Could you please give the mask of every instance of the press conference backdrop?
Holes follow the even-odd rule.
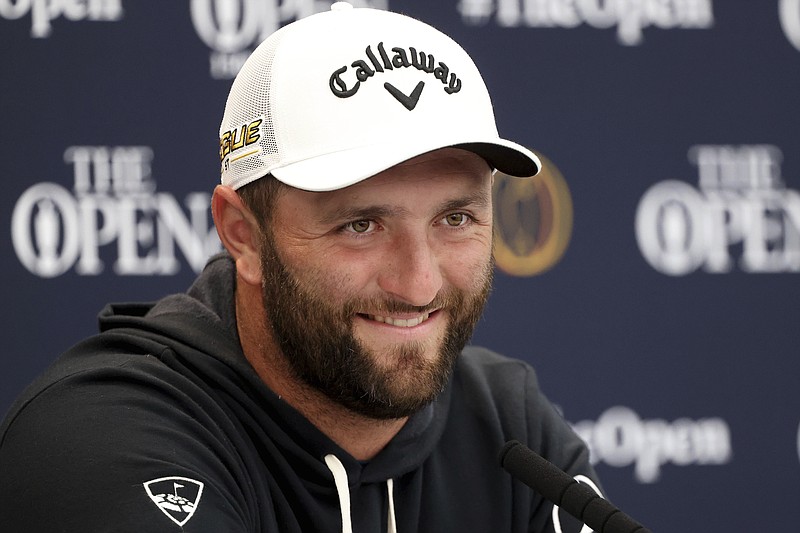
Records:
[[[536,366],[544,389],[588,443],[610,499],[655,531],[799,531],[800,515],[800,143],[800,0],[372,0],[368,5],[405,12],[438,26],[464,45],[484,72],[502,133],[536,150],[547,163],[543,174],[531,182],[497,179],[497,273],[494,293],[473,341],[525,360]],[[209,255],[219,249],[207,204],[218,177],[218,126],[229,84],[246,56],[260,41],[285,23],[327,8],[330,2],[305,0],[195,0],[187,2],[116,0],[0,0],[0,106],[2,122],[2,256],[4,349],[0,361],[0,409],[5,411],[22,388],[64,349],[96,329],[96,314],[107,301],[150,300],[186,288]]]

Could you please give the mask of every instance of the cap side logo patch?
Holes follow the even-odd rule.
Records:
[[[266,124],[263,116],[250,122],[242,124],[232,130],[223,132],[220,138],[219,145],[219,151],[220,161],[224,164],[229,157],[231,162],[260,153],[261,149],[257,143],[262,139],[263,134],[262,130]]]
[[[183,526],[191,519],[197,508],[203,491],[204,483],[184,477],[173,476],[155,479],[142,484],[150,498],[166,516],[179,526]]]

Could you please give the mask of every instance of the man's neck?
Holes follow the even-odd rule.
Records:
[[[244,354],[260,378],[273,392],[303,415],[322,432],[356,459],[362,461],[370,460],[387,445],[406,423],[407,418],[388,420],[376,420],[359,415],[331,400],[319,391],[296,379],[273,337],[271,329],[267,326],[265,312],[259,290],[238,280],[236,294],[237,329]]]

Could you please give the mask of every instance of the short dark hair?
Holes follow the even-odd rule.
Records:
[[[270,174],[268,174],[247,184],[238,189],[237,192],[245,205],[257,219],[260,229],[263,231],[268,229],[268,224],[272,221],[273,213],[273,208],[276,200],[286,186]]]

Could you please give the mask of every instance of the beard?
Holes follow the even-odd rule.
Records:
[[[442,290],[427,306],[413,306],[400,301],[382,298],[350,298],[340,305],[333,304],[322,289],[325,272],[310,272],[310,282],[301,282],[281,261],[272,237],[268,231],[263,231],[261,245],[262,295],[267,322],[294,377],[350,411],[372,419],[386,420],[407,417],[429,404],[444,390],[460,353],[470,338],[481,315],[491,288],[493,268],[491,256],[477,276],[474,290],[469,292],[452,288]],[[378,353],[363,345],[354,334],[354,321],[359,315],[359,310],[374,313],[444,313],[447,321],[442,338],[421,342],[396,343]],[[435,358],[425,354],[435,349]]]

